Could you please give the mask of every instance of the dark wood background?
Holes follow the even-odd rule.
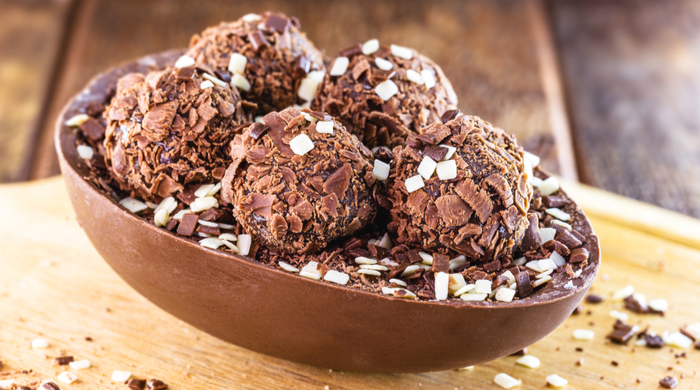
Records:
[[[186,46],[191,35],[223,20],[233,20],[246,13],[276,9],[298,17],[310,38],[331,57],[343,47],[372,38],[416,48],[439,63],[456,88],[462,111],[479,116],[515,134],[527,149],[542,156],[544,167],[563,176],[700,218],[700,2],[689,0],[636,0],[632,1],[574,0],[382,1],[240,0],[236,1],[50,0],[0,0],[0,182],[29,180],[59,174],[52,139],[53,123],[64,103],[95,74],[111,66],[153,52]]]

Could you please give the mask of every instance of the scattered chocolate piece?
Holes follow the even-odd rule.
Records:
[[[127,380],[125,384],[126,384],[129,389],[134,390],[142,390],[145,388],[146,382],[145,380],[132,378],[132,379]]]
[[[678,380],[674,377],[670,376],[666,376],[666,377],[660,380],[659,383],[663,388],[671,389],[675,388],[679,384]]]
[[[452,120],[458,116],[460,112],[459,109],[450,109],[452,110],[447,110],[442,114],[441,119],[440,117],[442,123],[444,124]]]
[[[518,297],[522,299],[530,295],[533,291],[532,286],[530,279],[529,273],[525,271],[516,274],[516,285],[518,293]]]
[[[665,344],[661,336],[655,335],[653,336],[649,334],[645,334],[646,347],[651,348],[657,349],[662,348]]]
[[[611,360],[611,365],[616,367],[620,365],[619,364],[618,362],[613,360],[612,362]]]
[[[61,390],[59,386],[56,383],[52,382],[47,382],[42,385],[42,389],[49,390]]]
[[[192,236],[194,233],[198,225],[199,216],[196,214],[184,214],[180,223],[176,232],[180,235],[187,236]]]
[[[60,365],[68,365],[69,363],[74,361],[74,360],[73,356],[63,356],[59,357],[56,357],[55,360],[55,364]]]
[[[604,299],[604,297],[600,295],[592,294],[588,294],[586,297],[586,302],[593,304],[596,304],[602,302]]]
[[[261,123],[257,122],[250,126],[250,135],[253,139],[257,140],[269,130],[269,127]]]
[[[569,262],[573,264],[580,263],[587,261],[587,260],[589,256],[589,252],[586,248],[580,247],[582,248],[577,248],[572,250],[570,256]]]
[[[147,385],[149,390],[164,390],[168,388],[168,385],[161,381],[157,379],[152,379],[148,380]]]
[[[449,256],[437,253],[433,254],[433,264],[432,269],[434,272],[438,272],[449,273]]]
[[[613,342],[619,344],[626,344],[636,333],[639,327],[629,325],[625,323],[618,319],[615,323],[613,332],[606,337]]]
[[[578,352],[583,352],[583,348],[579,347],[578,346],[575,350]]]
[[[93,338],[88,336],[89,337],[85,337],[85,340],[89,342],[92,342],[93,340]]]

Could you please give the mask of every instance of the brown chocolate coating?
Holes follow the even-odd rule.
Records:
[[[452,251],[462,254],[472,259],[484,259],[488,261],[510,255],[521,241],[528,224],[527,214],[533,190],[524,171],[524,151],[517,143],[515,137],[474,116],[460,116],[444,124],[438,123],[424,129],[424,134],[410,138],[405,148],[396,148],[389,179],[391,184],[387,194],[393,205],[388,229],[397,238],[398,242],[444,253]],[[417,175],[417,168],[426,156],[442,157],[434,147],[443,149],[439,145],[455,146],[456,152],[449,158],[456,161],[457,177],[450,180],[441,180],[435,172],[429,180],[424,180],[425,186],[409,194],[405,185],[406,179]]]
[[[104,114],[107,124],[104,143],[106,164],[122,190],[135,192],[140,197],[147,200],[154,200],[170,196],[183,189],[186,184],[200,182],[210,183],[221,179],[229,162],[228,153],[230,143],[239,127],[251,121],[250,115],[244,112],[238,92],[229,86],[202,89],[201,84],[206,81],[195,68],[167,69],[144,75],[140,73],[127,74],[119,80],[114,98]]]
[[[232,75],[228,68],[232,53],[238,53],[248,58],[243,76],[247,79],[251,86],[249,91],[239,90],[245,99],[258,104],[258,113],[264,114],[274,110],[280,110],[298,103],[303,103],[297,94],[301,82],[311,70],[324,70],[323,55],[300,29],[300,23],[295,17],[289,18],[281,13],[264,12],[257,20],[246,21],[242,18],[232,22],[223,22],[217,26],[207,28],[201,34],[193,36],[187,54],[199,63],[211,68],[215,72],[230,79]]]
[[[104,102],[120,76],[130,72],[143,72],[174,61],[181,52],[165,52],[120,66],[98,76],[79,94],[71,100],[57,120],[55,142],[62,173],[78,220],[96,249],[116,273],[147,299],[174,316],[216,337],[257,352],[301,363],[348,371],[385,372],[421,372],[445,370],[479,364],[514,353],[544,337],[564,321],[583,298],[593,282],[600,265],[600,245],[584,213],[569,199],[572,208],[576,210],[574,228],[588,238],[584,246],[590,252],[589,263],[579,278],[573,280],[573,288],[563,288],[571,280],[563,272],[527,299],[504,303],[451,301],[435,302],[408,300],[303,278],[244,257],[217,250],[204,249],[193,241],[156,227],[146,220],[125,210],[99,184],[92,181],[89,163],[79,157],[75,146],[80,140],[80,133],[65,125],[66,120]],[[397,360],[395,351],[406,349],[406,340],[422,340],[411,344],[411,352]],[[396,331],[397,319],[412,324]],[[124,248],[132,248],[129,256],[124,256]]]
[[[354,233],[372,220],[376,212],[376,204],[372,195],[375,178],[372,172],[372,153],[336,121],[332,134],[316,132],[316,123],[308,118],[331,120],[330,116],[308,110],[300,111],[290,107],[278,113],[274,112],[265,116],[260,123],[253,124],[232,141],[231,154],[233,160],[223,181],[222,194],[225,200],[234,205],[234,216],[246,230],[265,245],[287,253],[313,253],[326,246],[329,241]],[[302,155],[297,155],[289,146],[290,141],[300,135],[309,137],[314,143],[313,149]]]
[[[413,134],[419,134],[420,129],[430,124],[438,122],[445,111],[457,108],[457,98],[449,81],[439,66],[429,59],[413,50],[412,58],[408,60],[393,55],[389,47],[381,46],[377,51],[369,55],[362,54],[361,50],[342,50],[341,56],[349,56],[349,64],[343,76],[332,76],[327,72],[312,105],[312,109],[329,113],[342,123],[368,147],[381,146],[393,147],[404,144],[406,138]],[[407,70],[431,72],[435,80],[435,85],[430,89],[407,79]],[[386,102],[375,93],[374,87],[387,80],[391,80],[398,88],[398,92]],[[392,64],[392,70],[379,69],[375,58],[385,59]]]

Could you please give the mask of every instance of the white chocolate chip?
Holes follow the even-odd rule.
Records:
[[[329,73],[330,76],[340,76],[344,75],[348,67],[349,63],[349,61],[348,57],[339,57],[337,58],[336,58],[331,69]]]
[[[464,255],[460,255],[455,258],[450,260],[449,263],[449,270],[453,270],[462,265],[466,263],[466,258]]]
[[[391,250],[393,245],[388,233],[385,233],[378,244],[378,246],[384,248],[388,250]]]
[[[538,265],[541,271],[546,271],[551,269],[553,270],[557,268],[557,266],[555,262],[550,259],[543,259],[538,261]]]
[[[228,68],[229,71],[234,74],[244,74],[247,63],[247,57],[238,53],[233,53],[230,58]]]
[[[400,277],[405,277],[409,276],[413,274],[419,269],[420,269],[420,266],[416,265],[411,265],[407,267],[406,267],[402,273],[401,273]]]
[[[449,274],[449,278],[448,289],[449,293],[453,294],[453,295],[458,291],[467,285],[467,284],[462,274],[457,273],[455,274]]]
[[[375,93],[385,102],[387,101],[397,93],[398,93],[398,88],[394,82],[390,80],[386,80],[375,87]]]
[[[138,200],[131,198],[123,198],[119,203],[128,210],[135,214],[147,209],[148,207],[146,204]]]
[[[443,159],[443,161],[450,160],[456,151],[456,147],[451,146],[447,145],[438,145],[441,147],[448,149],[448,151]]]
[[[252,238],[250,235],[246,234],[240,234],[239,236],[238,234],[237,247],[240,255],[244,256],[248,256],[248,253],[249,255],[252,244]]]
[[[515,290],[513,290],[506,288],[502,288],[497,291],[495,298],[497,301],[506,302],[511,302],[515,294]]]
[[[362,53],[365,55],[369,55],[374,53],[379,49],[380,45],[378,40],[376,39],[372,39],[365,42],[362,46]]]
[[[377,264],[364,264],[359,266],[362,269],[367,269],[371,270],[380,271],[385,272],[383,271],[388,271],[388,269],[386,266]]]
[[[392,44],[390,47],[392,55],[401,58],[408,60],[412,59],[413,55],[413,50],[408,48]]]
[[[553,228],[549,228],[543,227],[545,228],[539,228],[540,237],[543,244],[554,239],[557,233],[555,229]]]
[[[390,170],[390,165],[383,162],[383,161],[379,160],[375,160],[374,162],[373,173],[376,179],[380,181],[384,181],[385,179],[386,181],[389,176]]]
[[[333,134],[334,130],[334,123],[331,119],[330,121],[318,121],[316,124],[316,130],[318,133]]]
[[[523,257],[518,258],[513,261],[513,264],[516,265],[521,266],[525,265],[526,261],[526,259],[523,255]]]
[[[80,158],[87,160],[91,160],[94,154],[94,151],[92,147],[85,145],[78,145],[77,147],[77,151]]]
[[[220,234],[218,238],[222,240],[226,240],[232,242],[236,242],[238,239],[239,238],[235,235],[231,233],[222,233],[224,234]],[[198,222],[202,222],[200,219]]]
[[[216,85],[220,87],[226,87],[227,85],[225,82],[213,76],[208,73],[204,73],[203,76],[203,78],[210,81]]]
[[[69,365],[72,369],[77,370],[81,370],[89,368],[91,364],[89,360],[81,360],[77,361],[74,361],[69,363]]]
[[[436,85],[436,81],[434,75],[434,73],[430,70],[425,69],[420,72],[421,76],[427,89],[430,89]]]
[[[379,69],[381,69],[387,71],[392,69],[393,67],[393,63],[385,59],[378,57],[376,58],[375,59],[375,63]]]
[[[68,119],[65,123],[66,126],[71,127],[76,127],[81,125],[87,121],[90,117],[86,114],[78,114]]]
[[[492,291],[492,282],[489,280],[478,280],[474,283],[475,285],[475,293],[484,294],[490,294]]]
[[[424,183],[422,178],[420,175],[416,175],[407,179],[406,178],[405,185],[408,193],[411,193],[415,191],[424,187]]]
[[[207,221],[199,219],[197,222],[197,223],[205,226],[217,228],[219,227],[218,223]],[[229,233],[230,236],[234,236],[233,235]]]
[[[504,373],[501,373],[496,375],[493,382],[505,389],[510,389],[514,387],[522,385],[522,381],[514,378]]]
[[[437,164],[433,159],[428,156],[424,156],[421,162],[418,167],[417,172],[419,174],[426,180],[429,180],[433,174],[437,166]]]
[[[419,254],[422,260],[422,263],[428,265],[432,265],[433,263],[433,257],[432,255],[425,252],[420,251]]]
[[[547,196],[552,194],[559,190],[560,186],[558,180],[553,176],[552,176],[538,184],[534,180],[532,184],[538,188],[542,196]]]
[[[196,198],[202,198],[208,196],[209,191],[210,191],[216,186],[213,184],[203,184],[196,190],[194,194]]]
[[[282,261],[278,261],[279,266],[283,269],[289,272],[296,273],[300,272],[299,271],[299,269],[287,263]]]
[[[7,380],[0,380],[0,388],[12,388],[12,386],[16,384],[16,381],[14,379],[11,379]]]
[[[626,321],[629,319],[629,315],[626,313],[615,310],[611,310],[609,313],[609,316],[613,318],[618,319],[622,321]]]
[[[311,80],[318,84],[320,84],[323,80],[325,75],[325,71],[317,70],[316,71],[312,71],[307,74],[306,78]]]
[[[312,140],[305,134],[300,134],[292,139],[289,143],[289,146],[293,152],[297,155],[303,155],[310,151],[314,149],[314,144]]]
[[[692,336],[697,340],[700,340],[700,322],[695,322],[697,323],[692,323],[688,325],[685,327],[685,331]]]
[[[389,283],[393,283],[397,285],[404,286],[402,287],[406,287],[408,286],[407,283],[402,280],[394,278],[390,278],[392,279],[389,279]]]
[[[310,279],[319,280],[321,279],[321,273],[318,269],[318,263],[314,261],[311,261],[301,269],[299,275]]]
[[[200,88],[203,90],[211,88],[215,87],[213,82],[209,80],[205,80],[200,84]]]
[[[311,101],[315,98],[317,88],[319,83],[312,79],[307,76],[307,78],[303,79],[300,85],[298,92],[298,96],[302,99],[306,101]]]
[[[569,221],[572,217],[567,213],[558,208],[549,208],[545,210],[546,213],[560,220],[565,221]]]
[[[357,273],[364,274],[374,276],[380,276],[381,274],[379,271],[367,269],[361,269],[357,271],[359,272]]]
[[[460,295],[460,298],[465,301],[482,301],[486,299],[488,295],[489,294],[483,293],[476,293],[471,292],[464,294]]]
[[[174,66],[176,68],[182,68],[189,67],[195,65],[195,60],[191,57],[186,55],[182,55],[184,56],[179,57]]]
[[[119,383],[122,383],[127,381],[131,376],[131,372],[125,371],[114,371],[112,375],[112,381]]]
[[[71,384],[78,380],[78,376],[76,374],[69,372],[66,371],[61,373],[57,376],[57,380],[63,383],[70,384]]]
[[[250,83],[245,77],[240,74],[236,73],[237,74],[234,74],[231,80],[231,85],[235,87],[240,90],[247,91],[251,90],[251,85]],[[300,89],[301,91],[301,86]]]
[[[540,157],[526,151],[525,150],[524,155],[525,159],[529,161],[530,161],[531,165],[533,168],[538,166],[540,162]]]
[[[190,205],[191,210],[195,213],[198,213],[209,209],[218,207],[218,200],[213,197],[208,196],[201,198],[196,198]]]
[[[199,241],[200,246],[213,249],[217,249],[223,245],[223,241],[219,239],[214,237],[210,237],[208,238],[204,238],[203,240]]]
[[[442,272],[437,272],[435,275],[434,285],[435,283],[435,296],[437,300],[446,300],[448,295],[449,285],[449,274]]]
[[[567,380],[555,374],[546,377],[547,383],[552,386],[557,388],[561,388],[567,386],[568,382]]]
[[[633,294],[635,290],[633,286],[629,285],[619,290],[618,290],[613,293],[612,298],[615,301],[621,301],[627,298]]]
[[[662,334],[662,338],[665,343],[672,347],[675,347],[683,349],[687,349],[693,345],[693,340],[679,332],[670,332],[666,331]]]
[[[475,288],[475,284],[467,284],[458,290],[454,292],[454,296],[460,296],[467,293],[471,291]]]
[[[595,335],[595,334],[592,330],[584,329],[577,329],[573,331],[573,338],[577,340],[582,340],[589,341],[593,339]]]
[[[261,16],[257,14],[251,13],[247,14],[242,17],[242,20],[249,23],[259,21],[261,18]]]
[[[530,368],[536,368],[540,366],[540,361],[537,357],[530,355],[526,355],[516,360],[516,364],[517,364]]]
[[[554,270],[553,269],[549,269],[536,275],[536,279],[540,279],[544,277],[548,276],[552,274]]]
[[[407,69],[406,76],[408,80],[419,85],[423,85],[424,81],[421,75],[417,72],[411,69]]]
[[[555,251],[550,255],[549,260],[551,260],[557,267],[562,266],[566,264],[566,259],[559,254],[559,253]]]
[[[539,287],[539,286],[548,282],[553,279],[550,277],[552,276],[545,276],[541,278],[536,280],[532,285],[533,288]]]
[[[43,338],[39,338],[32,340],[31,345],[33,350],[34,349],[44,349],[49,347],[49,342],[47,339]]]
[[[166,209],[162,209],[160,210],[154,214],[154,223],[156,227],[161,227],[167,225],[167,223],[169,219],[169,214],[167,210]]]
[[[221,182],[217,183],[216,184],[207,194],[207,196],[213,196],[220,190],[222,186]]]
[[[342,285],[346,285],[348,282],[350,277],[348,274],[340,272],[333,270],[329,270],[324,276],[324,280]]]
[[[388,295],[392,295],[395,297],[407,299],[415,299],[416,297],[417,296],[410,291],[406,289],[400,288],[395,288],[383,287],[382,289],[382,293]]]
[[[457,178],[457,168],[455,160],[449,160],[447,161],[442,161],[437,164],[437,173],[440,180],[451,180]]]
[[[360,257],[356,257],[355,260],[356,264],[365,265],[377,264],[377,260],[375,259],[359,256]]]

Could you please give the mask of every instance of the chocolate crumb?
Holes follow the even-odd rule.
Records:
[[[612,362],[611,360],[611,365],[616,367],[620,365],[619,364],[618,362],[613,360]]]
[[[578,352],[582,352],[584,351],[583,348],[579,347],[578,346],[575,350]]]
[[[581,358],[577,360],[576,363],[577,366],[583,366],[584,362],[584,360],[585,359]]]
[[[93,340],[93,338],[88,336],[89,337],[85,337],[85,340],[89,342],[92,342]]]
[[[666,376],[666,377],[660,380],[659,383],[662,387],[668,389],[672,389],[676,387],[679,383],[677,379],[674,377],[670,376]]]
[[[56,357],[55,360],[55,364],[60,365],[68,365],[69,363],[74,361],[74,360],[73,356],[63,356],[59,357]]]

